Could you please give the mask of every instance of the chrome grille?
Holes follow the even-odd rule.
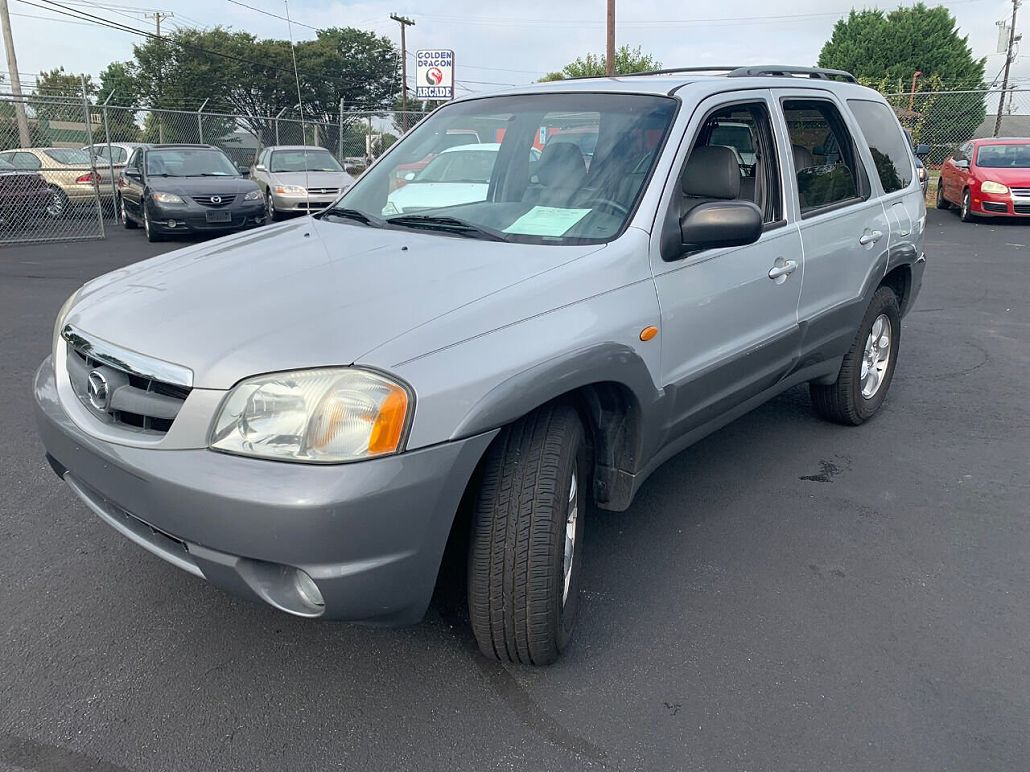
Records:
[[[1022,197],[1030,197],[1030,188],[1010,188],[1010,191],[1013,196]]]
[[[204,206],[217,207],[224,207],[234,202],[236,194],[214,194],[210,195],[192,196],[193,201]]]
[[[339,188],[323,187],[316,187],[314,188],[307,188],[307,193],[314,195],[334,195],[339,193]]]
[[[72,389],[85,407],[101,421],[130,431],[161,435],[167,433],[192,389],[192,374],[188,369],[158,360],[150,360],[89,337],[67,326],[61,334],[67,343],[66,368]],[[160,372],[166,379],[157,377]]]

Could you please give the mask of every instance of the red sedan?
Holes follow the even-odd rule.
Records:
[[[1030,216],[1030,138],[989,138],[972,140],[961,145],[954,155],[943,164],[937,190],[937,208],[946,209],[953,205],[958,206],[962,220],[968,222],[979,216]]]

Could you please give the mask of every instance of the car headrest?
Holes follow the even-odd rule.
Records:
[[[699,198],[734,199],[739,195],[741,178],[740,167],[733,151],[727,146],[705,146],[694,148],[686,165],[682,179],[682,190],[686,196]]]
[[[555,186],[570,187],[579,186],[586,174],[586,166],[581,152],[577,145],[567,142],[552,142],[545,145],[537,164],[536,175],[538,181],[545,186]]]
[[[796,173],[812,167],[816,165],[814,157],[808,149],[799,145],[792,145],[792,151],[794,164]]]

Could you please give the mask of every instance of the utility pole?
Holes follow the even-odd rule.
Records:
[[[606,61],[606,76],[611,77],[615,75],[615,59],[616,55],[615,40],[615,0],[607,0],[607,26]]]
[[[414,26],[415,22],[409,18],[401,16],[397,14],[391,14],[390,19],[399,22],[401,29],[401,68],[402,80],[401,101],[402,111],[401,128],[402,134],[407,131],[407,99],[406,36],[405,34],[407,26]]]
[[[0,0],[0,24],[2,31],[7,63],[11,81],[11,89],[15,99],[14,107],[19,134],[20,146],[26,148],[31,146],[31,141],[21,87],[19,74],[13,40],[8,4],[7,0]]]
[[[1001,90],[993,136],[997,137],[1000,133],[1004,106],[1009,80],[1011,64],[1014,58],[1014,48],[1017,41],[1022,36],[1017,36],[1015,31],[1016,25],[1017,10],[1020,4],[1020,0],[1012,0],[1012,14],[1009,32],[1009,37],[1004,68],[1003,80]]]
[[[160,48],[161,58],[158,63],[158,94],[163,98],[163,58],[165,51],[163,44],[161,32],[161,24],[163,20],[174,17],[174,13],[159,11],[145,14],[145,19],[154,19],[156,27],[156,36],[159,42]],[[164,143],[164,122],[162,113],[158,112],[159,143]]]

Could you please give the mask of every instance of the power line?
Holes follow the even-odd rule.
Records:
[[[152,39],[157,39],[187,50],[191,50],[232,61],[257,67],[292,77],[293,73],[270,65],[266,62],[258,62],[229,54],[178,41],[173,38],[160,38],[153,33],[65,6],[52,0],[41,0],[48,5],[42,5],[24,0],[17,0],[19,3],[102,26]],[[358,85],[358,81],[330,77],[328,73],[303,73],[310,78],[321,77],[334,84],[351,86]],[[381,105],[365,105],[372,109]]]

